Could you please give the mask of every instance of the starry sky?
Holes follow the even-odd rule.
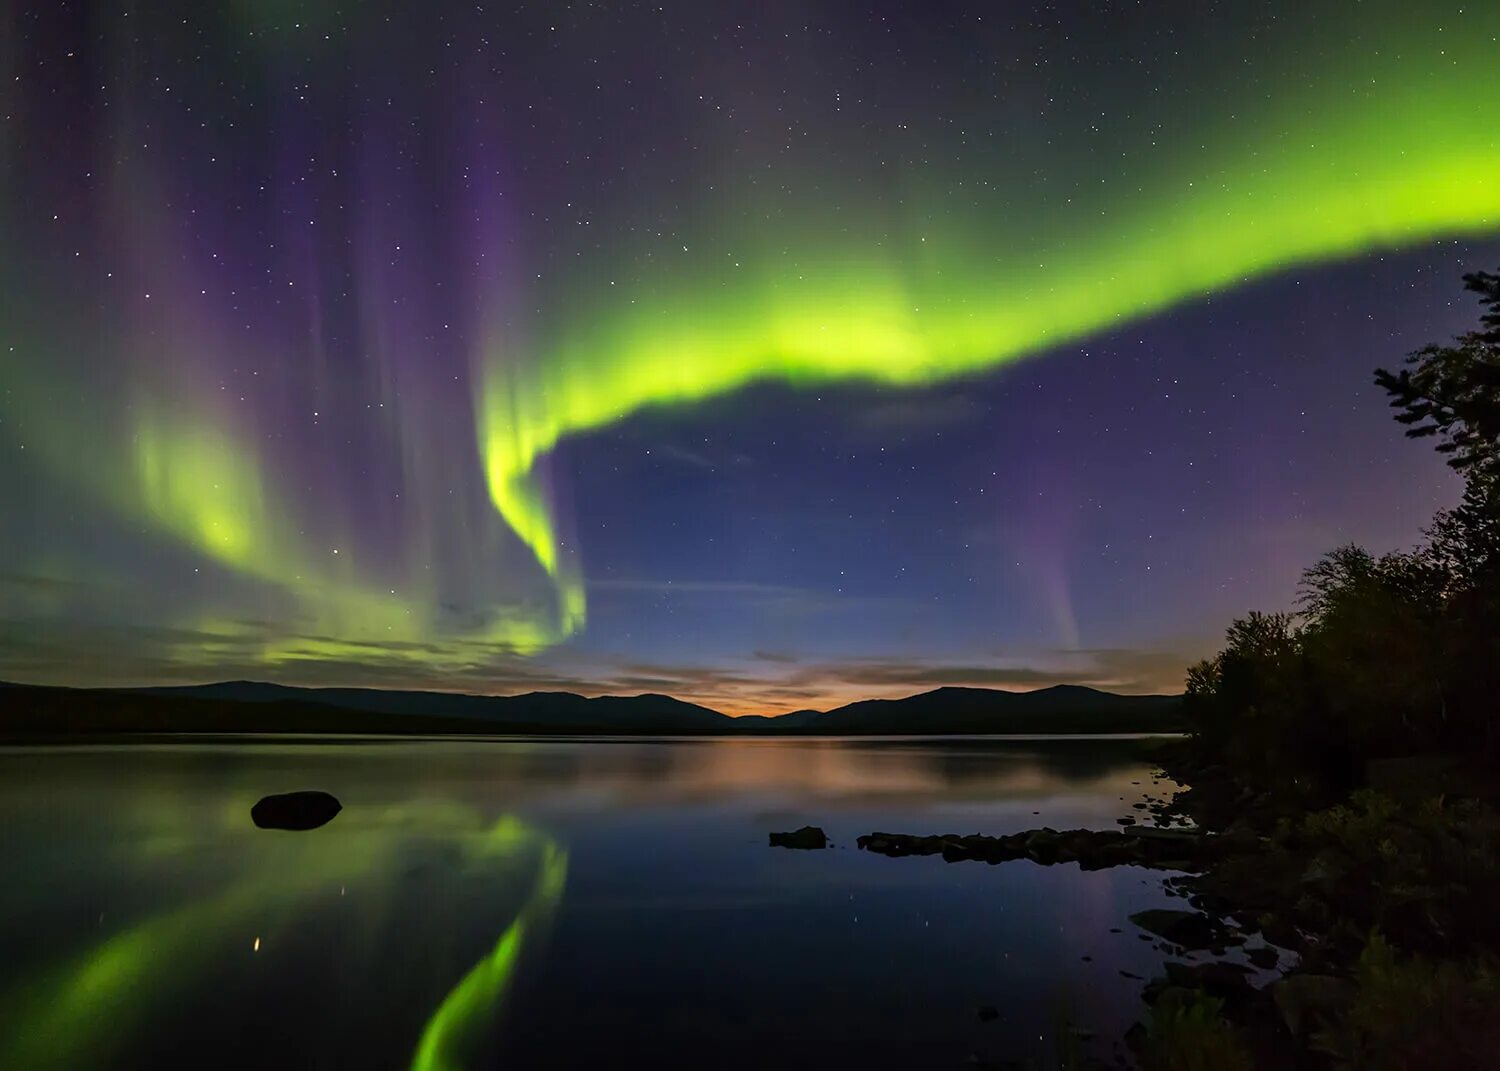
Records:
[[[1027,688],[1074,681],[1129,692],[1176,690],[1234,614],[1289,605],[1299,570],[1342,541],[1384,550],[1410,544],[1459,488],[1434,454],[1402,439],[1369,372],[1474,324],[1458,275],[1500,264],[1500,6],[1482,3],[899,3],[870,0],[567,3],[3,0],[0,25],[0,679],[71,684],[140,684],[232,678],[475,691],[667,692],[733,712],[775,712],[951,684]]]

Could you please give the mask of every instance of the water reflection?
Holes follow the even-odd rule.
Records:
[[[160,1058],[162,1037],[173,1038],[171,1050],[202,1051],[203,1066],[266,1066],[253,1052],[275,1053],[289,1067],[282,1042],[294,1037],[306,1066],[368,1066],[392,1066],[393,1053],[410,1052],[412,1071],[459,1071],[490,1028],[523,952],[543,938],[566,881],[567,853],[544,833],[510,815],[488,823],[474,808],[440,801],[351,810],[324,831],[302,834],[259,831],[248,825],[249,788],[221,807],[168,792],[121,797],[119,814],[76,813],[81,824],[103,818],[112,831],[97,859],[61,857],[32,840],[39,864],[25,879],[34,896],[40,887],[84,884],[87,902],[106,902],[117,888],[124,910],[102,911],[84,932],[50,932],[44,946],[8,959],[0,1013],[0,1067],[45,1069],[143,1065]],[[484,928],[494,946],[465,971],[453,969]],[[348,1012],[377,999],[379,1015],[354,1030]],[[421,1005],[399,1006],[420,992],[434,994],[425,1024],[413,1020]],[[214,1024],[205,1032],[200,998],[211,992]],[[402,1002],[378,1000],[390,979],[398,980]],[[337,1040],[324,1054],[306,1044],[327,1033]]]
[[[625,1053],[656,1066],[959,1066],[972,1054],[1017,1058],[1061,998],[1087,1006],[1101,1035],[1128,1024],[1136,994],[1117,970],[1145,971],[1150,951],[1127,936],[1112,953],[1098,944],[1128,911],[1159,905],[1159,893],[1132,874],[1021,867],[964,868],[872,857],[850,850],[790,854],[765,848],[766,829],[822,824],[840,845],[871,829],[1002,833],[1039,824],[1108,826],[1152,785],[1137,745],[1129,742],[904,740],[292,741],[0,749],[0,818],[15,879],[0,884],[0,1068],[272,1067],[455,1071],[498,1066],[591,1067]],[[307,788],[330,790],[345,807],[328,826],[304,834],[255,829],[248,811],[262,794]],[[1000,1021],[979,1024],[979,1004],[1000,1004]]]
[[[544,843],[540,871],[532,894],[490,953],[473,967],[444,999],[424,1028],[411,1071],[458,1071],[470,1065],[467,1058],[486,1030],[493,1028],[500,1001],[504,997],[519,958],[528,940],[535,941],[551,919],[552,911],[561,898],[566,878],[566,855],[549,842]],[[504,829],[506,845],[519,845],[532,836],[531,830],[505,819],[496,830]]]
[[[595,749],[582,754],[569,776],[598,790],[651,799],[775,792],[832,800],[889,797],[928,797],[948,799],[969,793],[977,798],[1016,797],[1063,790],[1090,790],[1110,781],[1113,774],[1138,766],[1141,741],[1036,740],[1016,741],[894,738],[852,741],[835,738],[808,739],[646,742]]]

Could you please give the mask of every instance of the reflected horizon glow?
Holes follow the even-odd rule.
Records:
[[[607,1051],[638,1051],[648,1065],[677,1066],[728,1044],[762,1067],[791,1032],[872,1070],[961,1061],[979,1041],[1023,1045],[1032,1034],[974,1020],[973,994],[989,993],[1027,1020],[1041,979],[1091,995],[1101,1033],[1136,1008],[1138,995],[1112,968],[1140,971],[1151,952],[1132,939],[1109,951],[1104,934],[1131,910],[1170,902],[1143,889],[1137,875],[1015,865],[962,875],[852,851],[855,836],[879,828],[1004,832],[1037,825],[1106,827],[1151,785],[1150,769],[1130,742],[1046,741],[1015,743],[808,741],[753,747],[730,741],[421,742],[387,741],[0,748],[0,800],[11,856],[28,881],[0,886],[0,1065],[42,1071],[190,1064],[232,1071],[347,1066],[379,1071],[475,1071],[483,1065],[593,1067]],[[333,822],[306,834],[255,829],[248,815],[258,791],[319,785],[345,804]],[[820,824],[839,848],[805,854],[767,848],[766,831]],[[899,1021],[881,1010],[894,972],[912,1003]],[[1095,975],[1053,942],[1111,967]],[[994,947],[1007,949],[1016,974],[997,972]]]

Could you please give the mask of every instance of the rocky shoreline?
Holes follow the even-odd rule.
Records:
[[[938,857],[947,863],[1074,865],[1085,871],[1124,866],[1160,873],[1165,892],[1184,906],[1140,911],[1128,919],[1164,958],[1157,976],[1140,980],[1146,1013],[1114,1050],[1115,1065],[1155,1071],[1245,1071],[1252,1068],[1292,1068],[1307,1071],[1409,1071],[1411,1052],[1422,1053],[1424,1071],[1500,1066],[1475,1057],[1500,1049],[1500,918],[1492,907],[1500,883],[1500,808],[1455,761],[1435,764],[1430,756],[1380,760],[1364,773],[1365,788],[1338,799],[1251,787],[1223,765],[1199,762],[1189,742],[1174,742],[1153,753],[1163,778],[1180,786],[1170,795],[1133,803],[1119,830],[1037,828],[1004,835],[873,832],[856,837],[858,850],[893,858]],[[829,842],[816,826],[770,836],[772,846],[819,849]],[[1109,1066],[1079,1055],[1059,1066]],[[1065,1037],[1076,1040],[1079,1026],[1068,1025]]]
[[[1146,809],[1155,826],[1133,825],[1119,831],[1034,829],[1001,836],[873,832],[856,838],[859,849],[891,857],[938,856],[948,863],[1025,861],[1044,866],[1072,863],[1087,871],[1125,865],[1163,872],[1168,893],[1185,901],[1188,909],[1142,911],[1129,919],[1164,955],[1160,976],[1143,980],[1142,996],[1151,1026],[1139,1022],[1125,1040],[1137,1059],[1150,1067],[1165,1065],[1143,1059],[1158,1021],[1189,1021],[1205,1015],[1234,1035],[1243,1062],[1226,1061],[1224,1067],[1324,1068],[1353,1065],[1326,1050],[1356,997],[1355,966],[1370,934],[1357,928],[1365,917],[1362,888],[1326,880],[1321,868],[1327,865],[1321,844],[1295,832],[1301,817],[1271,796],[1250,792],[1222,767],[1194,767],[1186,751],[1167,748],[1157,759],[1183,788],[1170,798],[1150,800]]]
[[[1155,827],[1137,827],[1125,832],[1078,829],[1060,831],[1046,827],[1002,836],[944,834],[923,836],[879,831],[856,838],[859,849],[891,857],[940,855],[946,862],[975,861],[996,864],[1025,859],[1040,865],[1077,862],[1082,870],[1094,870],[1123,865],[1135,865],[1154,869],[1189,872],[1201,870],[1212,860],[1222,857],[1233,845],[1225,838],[1196,831]]]

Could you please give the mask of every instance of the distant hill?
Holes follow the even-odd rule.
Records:
[[[1180,696],[1124,696],[1079,686],[1061,686],[1025,693],[970,688],[943,688],[897,700],[864,700],[826,711],[804,710],[778,716],[733,717],[664,695],[586,697],[564,692],[537,692],[511,696],[348,688],[302,688],[260,682],[236,681],[204,685],[108,690],[0,684],[0,735],[68,735],[85,733],[194,732],[305,732],[309,733],[703,735],[836,734],[844,735],[1163,732],[1180,730]]]
[[[859,701],[822,713],[798,712],[806,731],[825,733],[891,734],[1088,733],[1177,731],[1181,729],[1181,696],[1145,695],[1120,695],[1082,686],[1062,685],[1029,692],[1015,692],[976,688],[946,687],[900,699]]]
[[[765,731],[779,733],[788,731],[805,729],[818,719],[824,717],[826,712],[812,709],[805,709],[778,715],[743,715],[735,719],[737,729],[742,732],[754,732]]]
[[[215,684],[131,690],[138,694],[209,699],[221,702],[262,704],[305,703],[412,718],[457,718],[482,724],[485,731],[560,731],[564,732],[683,733],[723,732],[732,729],[734,719],[717,711],[658,694],[588,698],[568,692],[536,692],[510,696],[488,696],[456,693],[347,688],[301,688],[261,682],[235,681]]]
[[[78,735],[183,732],[224,733],[257,732],[358,733],[370,734],[412,732],[417,730],[412,718],[353,711],[309,702],[284,701],[268,711],[240,702],[229,702],[183,695],[159,695],[146,691],[135,692],[0,684],[0,736],[65,737]],[[454,719],[441,718],[419,723],[423,731],[440,733],[489,731],[485,726]]]

